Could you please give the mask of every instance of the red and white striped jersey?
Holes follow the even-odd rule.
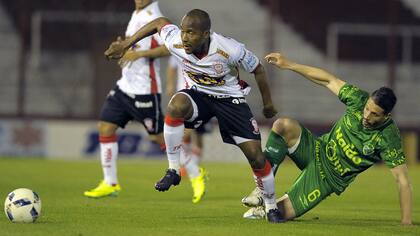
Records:
[[[141,95],[162,93],[160,74],[160,59],[140,58],[138,60],[127,63],[122,69],[122,75],[121,79],[117,81],[117,84],[122,91],[133,94]],[[162,17],[162,15],[157,2],[153,2],[142,10],[138,11],[134,11],[127,27],[126,33],[126,37],[132,36],[134,34],[143,26],[157,18]],[[137,51],[147,50],[163,45],[163,42],[157,33],[141,40],[131,48]]]
[[[251,73],[256,69],[259,64],[259,59],[251,52],[247,50],[243,44],[235,40],[213,32],[210,37],[210,44],[208,54],[201,59],[192,54],[187,54],[183,47],[181,37],[181,30],[175,25],[169,24],[161,28],[160,35],[169,51],[182,63],[183,75],[186,82],[187,88],[194,89],[201,92],[217,96],[223,96],[242,97],[244,94],[239,83],[238,74],[238,68],[241,67],[246,71]]]

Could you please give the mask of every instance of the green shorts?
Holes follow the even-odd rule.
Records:
[[[302,171],[301,173],[287,193],[295,211],[297,217],[302,215],[313,208],[332,193],[334,192],[330,185],[326,181],[322,174],[320,159],[324,152],[324,149],[320,139],[314,136],[311,132],[301,125],[302,131],[299,145],[295,151],[289,155],[294,162]]]

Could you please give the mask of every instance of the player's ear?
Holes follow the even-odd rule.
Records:
[[[203,31],[205,32],[203,33],[205,38],[211,37],[210,36],[210,32],[208,29],[207,31]]]

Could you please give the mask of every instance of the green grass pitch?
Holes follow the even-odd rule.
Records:
[[[42,200],[42,215],[35,224],[16,224],[9,222],[3,212],[0,218],[0,236],[17,235],[46,236],[65,235],[84,236],[107,235],[228,235],[306,235],[420,235],[420,205],[419,197],[420,166],[410,166],[409,170],[414,192],[413,227],[403,227],[399,226],[400,214],[396,184],[389,170],[384,166],[376,166],[361,174],[342,196],[331,196],[316,208],[297,220],[283,224],[269,224],[262,220],[246,220],[241,217],[246,208],[240,204],[240,199],[254,188],[250,167],[244,163],[204,163],[210,173],[207,193],[203,201],[195,205],[191,203],[191,188],[188,180],[184,178],[179,186],[171,188],[169,192],[156,192],[153,187],[155,182],[162,176],[167,165],[166,161],[136,160],[119,160],[119,179],[123,189],[118,197],[98,199],[89,199],[82,196],[83,191],[95,186],[101,178],[101,171],[98,161],[57,161],[37,159],[18,159],[0,158],[0,194],[2,202],[9,192],[22,186],[37,191]],[[288,188],[299,173],[296,167],[290,163],[286,163],[280,169],[276,178],[276,185],[278,196]]]

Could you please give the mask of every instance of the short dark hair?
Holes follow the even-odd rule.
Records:
[[[200,29],[202,31],[209,31],[211,28],[211,22],[210,17],[208,13],[200,9],[193,9],[186,14],[186,16],[195,18],[197,25]]]
[[[374,101],[376,105],[380,106],[384,111],[384,114],[387,114],[391,112],[397,101],[397,99],[392,89],[387,87],[381,87],[373,92],[371,95],[372,100]]]

